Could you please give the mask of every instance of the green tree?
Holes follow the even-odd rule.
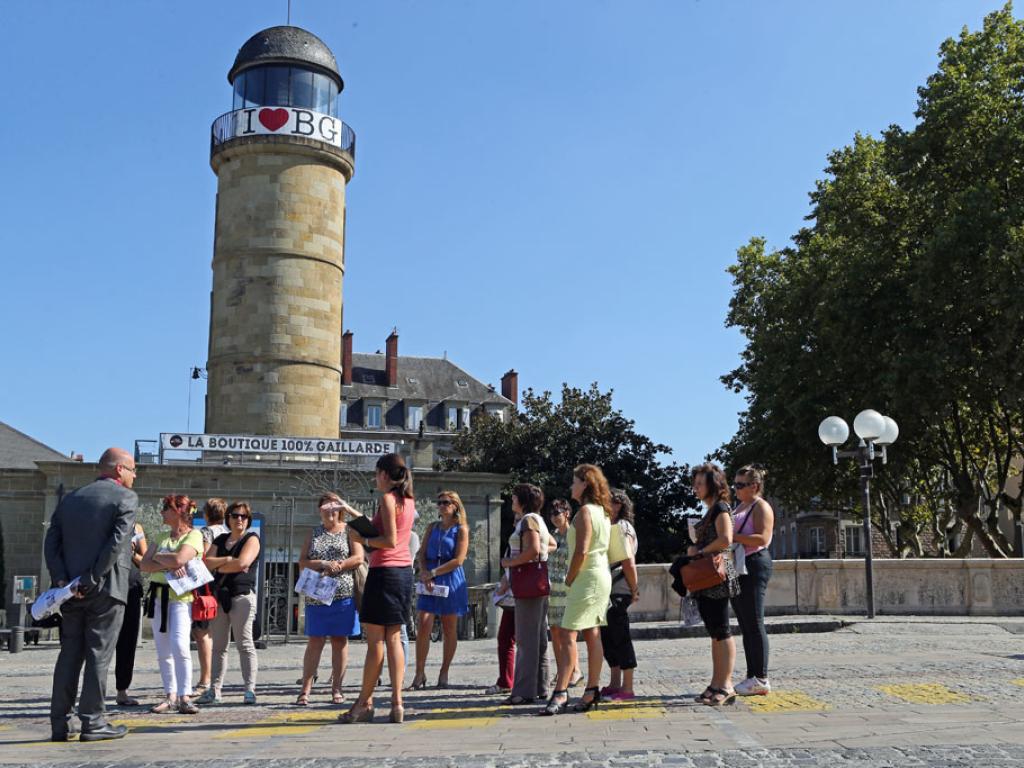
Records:
[[[602,393],[595,383],[586,390],[563,385],[559,403],[554,401],[550,392],[536,393],[531,389],[524,392],[521,410],[509,421],[486,417],[474,422],[472,430],[461,433],[454,443],[454,455],[444,460],[443,468],[450,470],[499,472],[511,475],[511,483],[528,482],[541,486],[547,499],[568,498],[574,466],[590,462],[602,468],[612,486],[624,489],[635,502],[636,525],[641,544],[639,559],[648,562],[662,562],[680,552],[687,526],[678,510],[695,507],[697,503],[690,488],[688,466],[662,463],[659,457],[671,454],[670,448],[636,432],[634,423],[613,407],[612,391]]]
[[[878,139],[857,135],[851,145],[830,154],[825,177],[812,193],[810,222],[793,237],[793,246],[770,252],[759,238],[742,247],[731,270],[736,288],[726,323],[740,328],[748,341],[739,367],[722,378],[726,385],[746,393],[749,404],[739,432],[720,452],[731,464],[756,457],[771,466],[783,499],[800,505],[813,498],[832,505],[848,505],[856,490],[851,466],[835,471],[814,438],[817,422],[829,413],[850,414],[870,405],[892,414],[901,424],[901,436],[882,479],[874,485],[882,517],[898,521],[913,550],[921,550],[919,537],[930,527],[942,542],[950,529],[964,533],[963,555],[977,539],[991,556],[1008,556],[1013,547],[998,527],[998,510],[1004,506],[1019,522],[1022,498],[1016,479],[1024,449],[1024,318],[1018,290],[1024,273],[1024,99],[1024,24],[1014,20],[1010,4],[986,18],[982,29],[942,43],[938,70],[919,91],[916,125],[909,131],[893,125]]]

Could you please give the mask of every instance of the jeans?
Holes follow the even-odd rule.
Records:
[[[744,650],[747,666],[747,678],[754,677],[767,679],[769,644],[764,621],[764,609],[766,588],[772,574],[772,560],[769,551],[765,549],[746,557],[747,575],[739,577],[741,592],[730,600],[742,634]]]

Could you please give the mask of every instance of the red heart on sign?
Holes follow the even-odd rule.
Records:
[[[289,118],[289,111],[283,108],[275,109],[264,108],[258,113],[258,118],[261,124],[270,131],[276,131],[288,122]]]

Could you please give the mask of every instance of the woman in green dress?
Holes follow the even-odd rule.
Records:
[[[563,645],[560,655],[564,665],[559,669],[557,686],[541,714],[552,715],[564,711],[567,705],[569,678],[578,661],[577,634],[581,632],[588,649],[587,688],[574,710],[584,712],[596,706],[600,700],[600,679],[603,657],[599,627],[605,624],[611,588],[611,577],[607,556],[611,528],[610,519],[611,500],[608,483],[600,467],[584,463],[573,471],[572,498],[581,505],[569,530],[567,543],[571,558],[565,582],[568,589],[560,636]]]

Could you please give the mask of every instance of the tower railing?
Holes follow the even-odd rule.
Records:
[[[217,117],[211,126],[211,152],[224,143],[238,137],[231,135],[232,121],[233,115],[239,110],[234,110]],[[355,150],[356,136],[354,130],[347,124],[340,120],[341,126],[341,143],[339,149],[355,159]]]

